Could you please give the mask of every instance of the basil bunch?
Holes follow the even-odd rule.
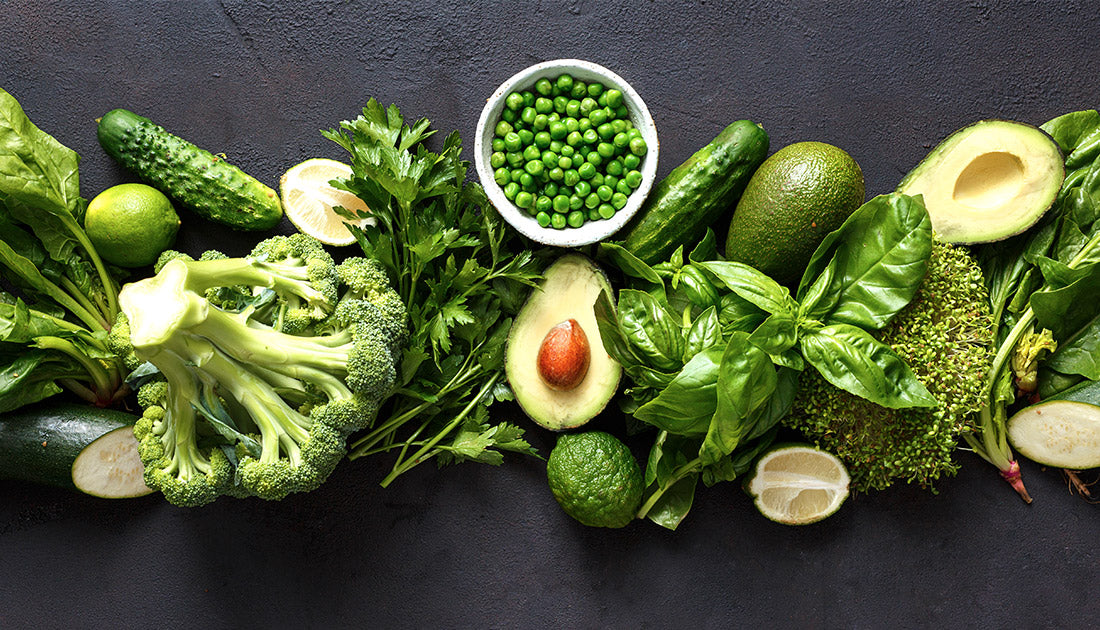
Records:
[[[708,485],[733,479],[747,471],[754,458],[773,441],[778,421],[788,412],[795,395],[799,371],[811,367],[836,386],[889,408],[930,407],[938,404],[899,356],[869,333],[887,324],[912,298],[924,278],[932,243],[931,224],[921,199],[894,193],[873,198],[856,211],[839,229],[827,236],[810,260],[795,294],[763,273],[744,264],[719,260],[712,233],[684,259],[682,247],[669,261],[650,267],[616,244],[601,244],[600,256],[620,268],[631,286],[620,291],[617,311],[606,294],[597,303],[596,314],[604,344],[632,381],[623,408],[636,419],[659,430],[646,467],[647,498],[638,514],[673,530],[689,511],[698,481]]]

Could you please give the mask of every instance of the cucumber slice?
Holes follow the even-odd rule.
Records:
[[[1100,467],[1100,406],[1075,401],[1057,400],[1042,403],[1025,408],[1011,417],[1007,424],[1008,438],[1013,448],[1029,459],[1043,465],[1074,470],[1081,470]]]
[[[0,479],[16,479],[74,489],[96,497],[109,498],[128,498],[152,493],[143,480],[143,469],[138,453],[138,443],[133,434],[132,425],[136,418],[131,414],[84,405],[48,403],[24,408],[0,415]]]

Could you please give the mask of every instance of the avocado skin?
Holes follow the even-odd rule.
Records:
[[[813,253],[826,235],[840,226],[864,201],[865,189],[862,171],[853,158],[840,148],[822,142],[799,142],[783,148],[765,160],[748,183],[732,217],[725,247],[726,259],[751,265],[784,285],[798,280]]]

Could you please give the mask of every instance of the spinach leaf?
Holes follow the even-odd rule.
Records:
[[[875,339],[863,329],[847,324],[834,324],[802,335],[800,340],[803,357],[828,381],[838,387],[887,408],[932,407],[938,403],[902,359],[889,347]]]
[[[1100,292],[1100,263],[1091,263],[1073,270],[1075,278],[1071,283],[1057,289],[1040,291],[1032,295],[1030,303],[1039,324],[1052,332],[1056,340],[1066,339],[1096,317],[1100,304],[1096,297]]]
[[[39,350],[25,350],[21,348],[19,352],[0,352],[0,413],[11,411],[26,405],[43,400],[62,391],[55,381],[60,378],[79,376],[81,372],[58,361],[58,357],[52,353]]]
[[[1084,138],[1100,127],[1100,114],[1095,110],[1085,110],[1064,114],[1045,123],[1039,127],[1051,136],[1057,143],[1063,152],[1068,155],[1079,145]]]
[[[925,277],[932,244],[931,222],[921,198],[891,193],[873,198],[858,209],[835,231],[827,235],[812,257],[804,274],[797,295],[803,306],[804,316],[826,323],[845,323],[871,330],[880,329],[909,303]],[[811,304],[806,296],[816,297]]]

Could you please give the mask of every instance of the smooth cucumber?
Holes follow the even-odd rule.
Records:
[[[127,498],[145,495],[152,491],[143,482],[143,468],[138,453],[138,443],[133,434],[134,415],[119,411],[74,404],[48,403],[26,407],[0,415],[0,479],[16,479],[74,489],[94,496],[106,498]]]
[[[749,120],[739,120],[729,125],[708,144],[699,150],[654,187],[638,214],[626,228],[621,240],[622,246],[650,265],[667,260],[678,246],[684,245],[687,252],[704,236],[708,227],[723,235],[715,226],[731,213],[752,175],[768,155],[769,137],[761,126]]]
[[[178,206],[186,208],[207,219],[241,230],[267,230],[278,224],[283,214],[281,203],[276,191],[225,160],[173,134],[146,118],[124,109],[114,109],[99,119],[97,135],[100,144],[109,155],[144,181],[164,193]]]

